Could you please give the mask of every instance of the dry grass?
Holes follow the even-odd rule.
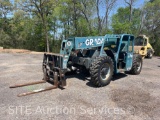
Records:
[[[20,53],[33,54],[43,54],[43,52],[29,51],[31,50],[21,49],[0,49],[0,53]]]

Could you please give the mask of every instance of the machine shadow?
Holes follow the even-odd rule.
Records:
[[[129,76],[125,73],[119,73],[115,75],[114,75],[112,79],[112,81],[121,80],[119,79]]]
[[[80,80],[86,81],[86,80],[90,81],[90,78],[87,78],[91,76],[89,74],[75,73],[67,73],[66,75],[66,79],[72,78],[76,78]]]
[[[86,83],[87,86],[95,88],[100,88],[95,86],[91,83],[90,79],[91,81],[91,78],[89,74],[86,75],[81,73],[76,73],[78,74],[68,74],[66,75],[66,79],[72,78],[76,78],[80,80],[87,81],[85,80],[89,81]],[[114,74],[112,80],[110,81],[112,81],[121,80],[119,79],[129,76],[127,74],[123,73],[119,73],[115,75]]]

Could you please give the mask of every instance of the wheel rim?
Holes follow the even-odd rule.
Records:
[[[152,57],[152,53],[150,53],[150,57]]]
[[[107,80],[109,78],[110,74],[110,66],[107,64],[103,64],[103,67],[102,65],[100,75],[102,80]]]
[[[142,64],[140,61],[138,62],[137,63],[137,71],[140,71]]]

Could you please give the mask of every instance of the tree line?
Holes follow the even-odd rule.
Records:
[[[109,34],[120,34],[125,33],[132,34],[136,36],[140,34],[145,34],[149,37],[152,44],[156,52],[155,55],[160,55],[160,0],[149,0],[145,2],[142,6],[137,7],[135,3],[139,0],[123,0],[124,4],[122,7],[116,8],[118,4],[120,4],[118,0],[0,0],[0,46],[3,46],[5,48],[20,48],[38,51],[44,51],[59,52],[61,41],[62,40],[72,36],[95,36]]]

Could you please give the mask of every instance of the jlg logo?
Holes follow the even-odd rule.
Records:
[[[97,39],[93,40],[95,39],[87,39],[85,42],[85,43],[87,46],[91,45],[89,46],[94,45],[93,42],[94,44],[94,40],[97,45],[104,43],[103,42],[103,37],[102,39],[98,38]]]

